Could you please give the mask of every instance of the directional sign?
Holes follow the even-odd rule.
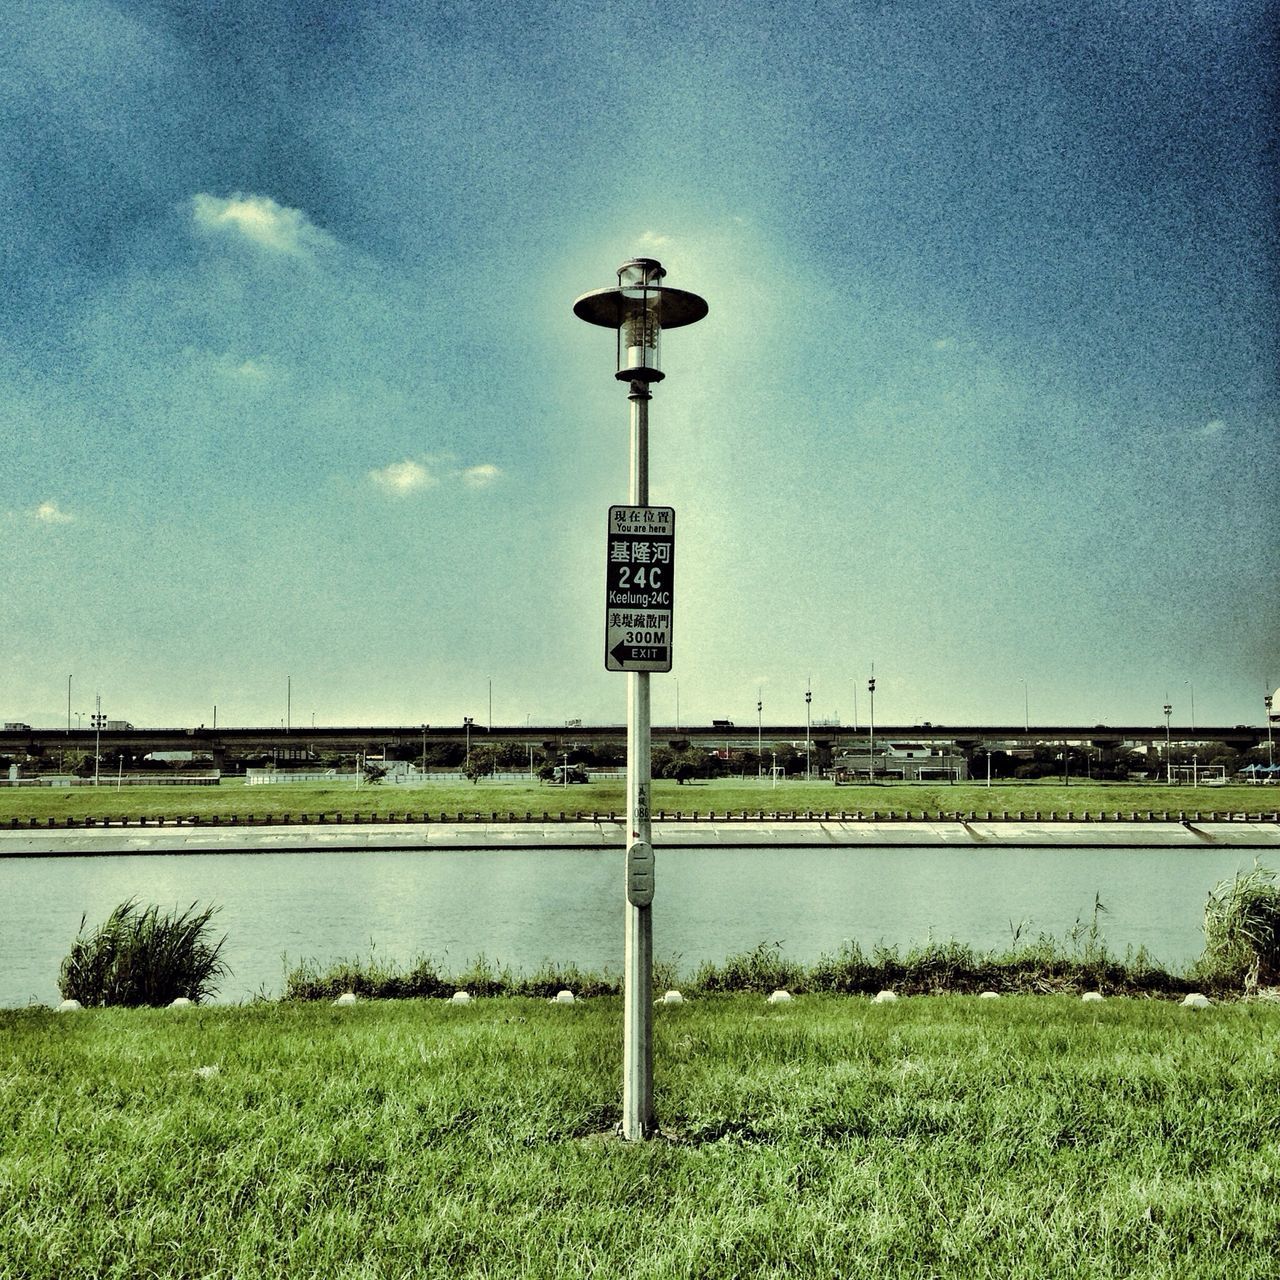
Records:
[[[606,669],[610,671],[663,672],[671,671],[674,567],[674,510],[669,507],[612,506],[609,510],[606,604]]]

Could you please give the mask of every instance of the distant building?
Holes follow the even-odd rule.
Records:
[[[890,742],[878,747],[871,757],[867,751],[845,751],[833,761],[831,776],[835,782],[852,782],[873,772],[874,776],[910,782],[929,781],[963,781],[969,778],[967,761],[964,756],[948,746],[908,742]]]

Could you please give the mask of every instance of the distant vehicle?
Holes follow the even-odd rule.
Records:
[[[715,729],[731,729],[735,726],[731,720],[723,719],[712,720],[712,727]]]
[[[109,731],[128,731],[133,730],[135,726],[130,722],[123,720],[106,720],[104,728]]]
[[[4,722],[4,729],[8,731],[30,731],[31,727],[28,723],[12,721],[14,722]]]
[[[554,770],[553,781],[558,784],[588,783],[590,779],[583,767],[573,765],[569,766],[557,765]]]

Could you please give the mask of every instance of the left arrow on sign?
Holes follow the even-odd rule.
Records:
[[[669,646],[652,646],[630,645],[623,643],[618,643],[610,652],[610,656],[616,663],[621,664],[629,662],[647,662],[664,663],[668,661]]]

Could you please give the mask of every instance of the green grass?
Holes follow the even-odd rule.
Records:
[[[0,1277],[28,1280],[153,1276],[338,1277],[1065,1277],[1274,1278],[1280,1225],[1279,1007],[1254,1002],[1193,1012],[1164,1001],[935,997],[878,1006],[853,997],[804,997],[787,1007],[740,995],[658,1009],[654,1023],[658,1119],[673,1140],[627,1145],[606,1136],[619,1117],[620,1001],[609,998],[563,1008],[532,1000],[369,1002],[347,1010],[306,1004],[174,1011],[0,1011]]]
[[[215,994],[220,981],[230,972],[219,956],[226,937],[215,942],[209,925],[218,908],[198,910],[194,902],[186,911],[163,912],[156,906],[141,907],[132,899],[118,905],[104,922],[86,930],[86,919],[82,917],[81,929],[60,969],[59,988],[62,996],[89,1006],[167,1005],[177,997],[198,1001]]]
[[[761,943],[747,953],[727,957],[722,963],[703,962],[694,973],[681,972],[677,963],[659,960],[653,967],[654,990],[678,989],[693,996],[750,992],[766,994],[782,987],[794,993],[873,994],[888,988],[900,995],[978,993],[987,990],[1014,994],[1086,993],[1175,996],[1198,990],[1222,998],[1236,998],[1245,992],[1244,970],[1214,953],[1183,973],[1163,969],[1143,950],[1114,956],[1102,940],[1096,913],[1089,925],[1079,921],[1065,938],[1016,936],[1004,950],[981,951],[957,941],[931,940],[905,949],[880,944],[867,951],[852,941],[806,965],[786,957],[778,944]],[[446,971],[430,957],[419,957],[407,965],[372,953],[368,958],[344,959],[324,968],[312,960],[296,964],[286,972],[284,999],[330,1001],[347,991],[371,998],[445,997],[460,989],[479,996],[552,996],[565,986],[581,996],[614,995],[622,990],[617,973],[597,973],[548,962],[530,974],[495,965],[481,955],[463,970]]]
[[[252,787],[230,780],[217,787],[0,788],[0,822],[82,818],[274,817],[325,814],[398,815],[423,813],[490,817],[525,816],[623,813],[625,803],[624,783],[609,781],[567,787],[525,782],[482,784],[443,782],[416,788],[309,783]],[[840,812],[902,816],[958,812],[1026,814],[1140,814],[1169,811],[1270,814],[1280,808],[1280,789],[1242,785],[1207,787],[1119,784],[1003,783],[999,784],[840,786],[827,782],[788,781],[775,788],[755,780],[722,779],[686,785],[660,780],[653,784],[653,814],[772,813]]]

